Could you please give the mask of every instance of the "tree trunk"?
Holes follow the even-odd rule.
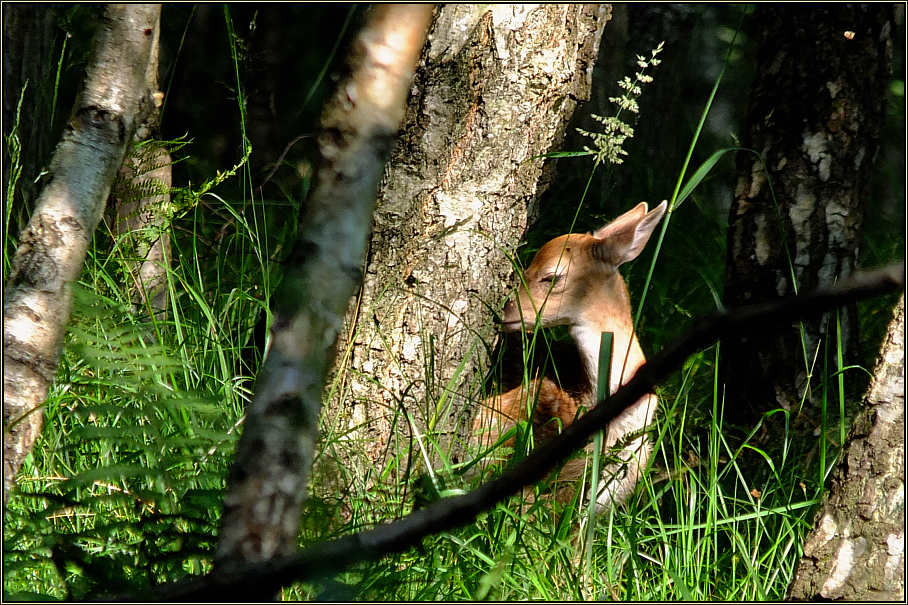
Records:
[[[155,317],[159,321],[164,321],[169,300],[166,285],[167,269],[170,265],[171,253],[170,236],[166,228],[173,214],[170,204],[172,181],[172,160],[167,149],[146,142],[157,132],[158,112],[144,126],[136,131],[133,148],[120,167],[108,204],[109,215],[104,218],[115,239],[114,247],[119,252],[114,256],[121,259],[135,315],[145,311],[148,318]],[[146,74],[146,90],[158,92],[159,52],[160,28],[156,28],[152,45],[152,54]],[[153,98],[156,111],[162,105],[163,94],[155,94]]]
[[[18,469],[41,432],[43,414],[41,408],[54,377],[60,357],[64,332],[73,306],[70,283],[79,277],[92,236],[101,217],[114,177],[136,130],[153,109],[152,92],[146,89],[146,71],[150,63],[160,15],[159,5],[110,5],[100,25],[95,53],[88,65],[84,89],[51,163],[51,177],[20,240],[4,295],[4,503],[8,497]]]
[[[414,425],[434,433],[455,462],[462,443],[452,439],[458,431],[466,431],[472,404],[483,397],[483,377],[496,334],[488,309],[498,309],[512,283],[513,267],[509,259],[533,218],[539,196],[552,176],[551,164],[535,156],[558,149],[566,124],[578,102],[587,98],[601,33],[611,11],[607,5],[444,5],[438,14],[415,83],[402,138],[382,186],[361,297],[347,314],[348,340],[342,343],[341,374],[352,384],[332,406],[338,434],[351,431],[337,455],[341,460],[360,455],[382,469],[390,451],[413,452]]]
[[[805,542],[804,552],[790,589],[789,598],[797,600],[833,600],[904,601],[904,538],[905,534],[904,481],[905,421],[904,295],[898,303],[877,363],[872,383],[865,400],[865,406],[857,417],[842,457],[820,509],[814,529]]]
[[[170,207],[170,194],[172,183],[172,161],[167,149],[153,145],[134,146],[135,153],[129,154],[120,167],[109,202],[110,213],[104,218],[114,238],[115,258],[121,259],[127,290],[129,290],[134,314],[147,313],[146,317],[164,321],[169,300],[167,289],[166,277],[171,257],[171,242],[166,227],[173,213]]]
[[[725,299],[728,306],[769,299],[834,283],[853,272],[863,218],[862,213],[883,119],[891,59],[892,5],[791,6],[760,4],[755,22],[761,34],[756,80],[753,85],[746,147],[760,153],[738,152],[739,183],[729,218]],[[745,424],[771,408],[796,409],[809,386],[808,372],[820,347],[816,367],[823,368],[822,345],[831,321],[835,327],[835,314],[827,313],[818,319],[804,322],[803,343],[798,323],[723,346],[723,377],[726,385],[727,415]],[[846,366],[856,361],[858,350],[854,305],[842,309],[841,319]]]
[[[432,5],[393,4],[373,6],[347,57],[348,77],[341,81],[323,113],[319,142],[321,159],[316,170],[317,183],[307,201],[297,241],[285,265],[283,278],[275,296],[270,348],[256,384],[255,395],[247,410],[246,421],[230,472],[215,562],[217,574],[227,577],[248,563],[263,562],[295,551],[298,540],[301,507],[308,494],[308,479],[315,452],[324,387],[345,309],[358,284],[379,182],[399,129],[413,75],[433,13]],[[248,586],[249,599],[261,599],[258,586]]]

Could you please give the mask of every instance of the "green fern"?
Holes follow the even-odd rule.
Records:
[[[60,372],[48,402],[47,425],[21,478],[21,499],[8,513],[4,544],[8,583],[18,576],[18,585],[34,583],[34,591],[63,598],[80,598],[98,586],[135,590],[185,575],[190,569],[204,570],[209,567],[224,480],[235,443],[234,421],[214,395],[190,391],[182,378],[184,368],[163,345],[151,344],[148,325],[136,320],[123,305],[76,286],[75,314],[66,338]]]

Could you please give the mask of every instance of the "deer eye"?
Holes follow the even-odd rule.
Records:
[[[548,284],[557,285],[560,280],[562,275],[555,273],[550,274],[546,275],[540,279],[540,283]]]

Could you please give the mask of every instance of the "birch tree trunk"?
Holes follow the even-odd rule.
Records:
[[[319,139],[320,159],[316,173],[317,183],[307,200],[297,241],[284,266],[284,277],[275,295],[271,345],[259,376],[229,478],[215,562],[215,574],[226,579],[246,564],[264,562],[296,551],[301,508],[308,495],[308,478],[314,456],[326,374],[330,368],[343,314],[359,282],[377,188],[400,125],[415,66],[433,14],[433,5],[394,4],[373,6],[347,57],[348,78],[343,79],[323,112]],[[257,586],[248,586],[249,599],[261,598]]]
[[[170,207],[170,193],[172,185],[172,160],[167,149],[150,143],[140,144],[151,140],[157,131],[159,113],[155,111],[146,123],[135,132],[133,149],[127,155],[118,172],[108,205],[109,213],[104,218],[115,239],[114,247],[119,249],[118,257],[123,258],[124,271],[135,315],[145,311],[148,318],[155,317],[160,321],[164,320],[169,300],[166,288],[166,276],[171,257],[170,234],[164,229],[173,213]],[[146,74],[146,90],[158,92],[159,43],[160,31],[156,28],[152,45],[152,54]],[[164,93],[156,93],[153,97],[156,110],[160,108]]]
[[[114,239],[117,258],[121,259],[134,314],[146,313],[147,318],[155,317],[159,321],[165,319],[169,300],[166,288],[166,273],[171,257],[170,235],[165,228],[172,213],[170,206],[170,192],[172,184],[172,161],[167,149],[154,145],[135,146],[135,153],[127,157],[119,169],[109,204],[110,213],[104,217]]]
[[[93,57],[88,65],[84,89],[51,162],[51,178],[42,192],[29,223],[21,237],[4,295],[4,503],[14,483],[15,475],[42,430],[42,407],[58,366],[64,332],[72,307],[71,282],[79,277],[93,233],[99,222],[116,172],[139,124],[154,110],[153,92],[145,88],[160,16],[160,5],[110,5],[100,23]]]
[[[610,13],[609,5],[444,5],[437,16],[417,75],[402,137],[381,188],[362,292],[346,317],[348,329],[339,371],[350,387],[331,403],[336,432],[348,434],[334,454],[342,461],[355,457],[381,468],[391,452],[409,452],[418,457],[413,429],[433,431],[456,460],[462,442],[452,438],[469,424],[464,416],[483,395],[483,377],[496,335],[489,310],[500,308],[514,276],[511,256],[535,214],[537,202],[552,176],[552,163],[535,156],[557,150],[568,121],[579,101],[587,99],[601,34]],[[358,463],[370,485],[369,464]]]
[[[885,111],[886,88],[890,74],[893,13],[892,5],[764,5],[757,7],[756,27],[762,33],[748,119],[749,129],[744,145],[762,155],[740,151],[737,157],[739,180],[729,216],[725,301],[729,306],[769,299],[830,284],[853,273],[863,219],[863,201],[866,196]],[[808,370],[835,314],[827,313],[817,320],[804,321],[803,341],[798,323],[724,345],[722,367],[726,391],[726,413],[745,425],[770,408],[796,409],[808,386]],[[858,342],[853,304],[840,312],[846,365],[856,362]],[[816,367],[823,367],[822,351]]]
[[[789,598],[801,601],[830,600],[904,601],[905,484],[904,479],[905,421],[904,295],[899,301],[878,359],[872,383],[865,400],[865,406],[857,417],[842,456],[817,517],[814,529],[805,542],[804,553],[789,591]]]

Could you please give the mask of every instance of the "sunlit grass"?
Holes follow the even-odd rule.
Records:
[[[558,505],[534,491],[535,502],[516,496],[481,515],[475,524],[425,539],[422,547],[362,565],[335,578],[349,589],[348,597],[369,600],[496,600],[529,599],[574,600],[596,598],[631,600],[673,600],[677,599],[758,600],[783,598],[798,557],[799,546],[812,521],[812,507],[818,502],[821,484],[804,476],[817,476],[791,456],[771,457],[757,444],[758,429],[741,445],[727,442],[720,416],[705,426],[692,426],[687,419],[690,410],[721,406],[721,401],[691,400],[703,391],[722,397],[714,387],[714,350],[700,354],[678,373],[682,386],[680,394],[662,392],[663,408],[652,431],[656,446],[653,465],[628,503],[602,515],[596,527],[589,579],[580,563],[579,529],[586,507]],[[383,482],[381,474],[369,476],[368,469],[337,466],[337,482],[349,489],[334,503],[334,513],[324,510],[330,496],[313,495],[319,506],[310,506],[310,514],[321,514],[328,523],[306,522],[303,541],[308,544],[396,518],[410,509],[412,485],[419,477],[412,473],[404,483]],[[304,585],[285,591],[288,598],[314,597],[322,587]],[[389,462],[389,467],[406,467],[418,447]],[[448,487],[474,487],[480,479],[460,485],[450,476]],[[764,472],[754,472],[751,457],[759,460]],[[339,445],[327,443],[324,452]],[[367,479],[377,485],[367,488]]]
[[[97,232],[80,279],[55,382],[43,407],[45,428],[19,473],[17,490],[9,497],[4,526],[4,594],[9,598],[46,597],[77,600],[95,592],[137,594],[151,586],[210,571],[226,476],[261,354],[252,347],[252,330],[268,300],[271,255],[275,243],[267,230],[275,210],[261,201],[227,202],[213,196],[212,188],[244,170],[248,153],[232,168],[197,187],[174,188],[172,209],[162,230],[171,237],[175,262],[166,271],[167,317],[131,310],[130,285],[122,268],[133,261],[102,229]],[[8,268],[13,248],[9,239],[4,242],[4,264]],[[17,183],[11,178],[6,196],[11,200]],[[170,150],[187,144],[181,141],[162,144]],[[160,234],[150,230],[138,236],[154,239]],[[202,209],[220,206],[211,216]]]

